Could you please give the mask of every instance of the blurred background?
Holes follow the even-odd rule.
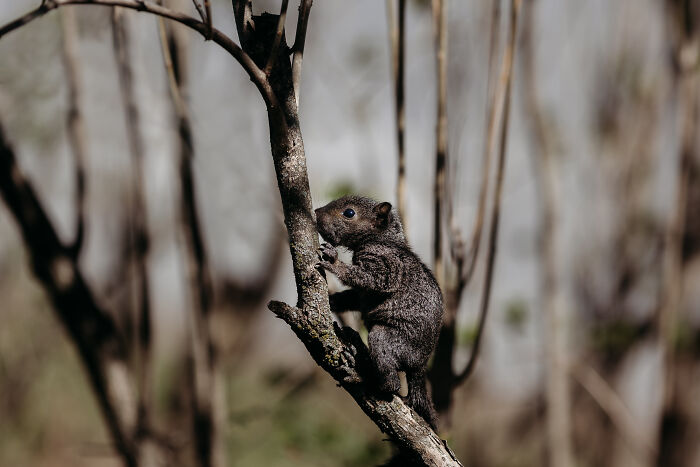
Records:
[[[477,368],[465,382],[448,389],[448,401],[440,405],[442,434],[465,466],[700,466],[700,148],[697,142],[700,2],[688,0],[522,0],[515,43],[500,220],[489,308]],[[190,415],[193,326],[193,301],[180,209],[179,133],[155,17],[127,10],[115,21],[109,7],[79,6],[59,9],[0,39],[0,117],[22,172],[32,184],[60,239],[68,242],[77,234],[75,147],[70,138],[71,66],[78,71],[85,179],[85,234],[78,265],[94,298],[132,341],[137,339],[135,308],[142,282],[133,225],[145,224],[150,242],[144,263],[152,325],[149,378],[151,441],[167,453],[167,465],[196,465]],[[192,166],[200,227],[206,248],[212,289],[210,332],[216,356],[214,403],[220,466],[366,466],[385,462],[392,449],[377,428],[313,361],[288,326],[265,308],[269,299],[297,301],[272,160],[264,101],[239,64],[221,48],[184,28],[173,28],[180,48],[170,50],[188,82],[181,85],[193,137]],[[390,26],[397,13],[382,1],[316,1],[311,9],[304,59],[300,112],[314,208],[350,191],[396,203],[397,138]],[[0,466],[122,466],[78,353],[41,283],[35,279],[16,219],[0,202]],[[467,245],[479,215],[490,103],[509,35],[510,1],[446,1],[449,216],[444,236],[461,236]],[[431,1],[407,0],[405,90],[406,223],[411,246],[432,266],[437,95],[435,27]],[[486,233],[470,279],[451,303],[455,315],[452,371],[459,375],[474,347],[487,267]],[[125,118],[123,71],[115,57],[117,26],[128,39],[131,93],[139,122],[134,146],[133,115]],[[214,26],[236,38],[230,1],[212,0]],[[5,24],[38,5],[39,1],[0,1],[0,23]],[[132,210],[136,172],[142,181],[143,219]],[[287,41],[293,43],[298,1],[291,1],[287,21]],[[458,267],[448,259],[443,289],[454,288]],[[279,1],[255,0],[254,13],[279,11]],[[171,6],[196,17],[190,1]],[[487,219],[495,197],[487,196],[484,207]],[[132,360],[143,369],[143,355]]]

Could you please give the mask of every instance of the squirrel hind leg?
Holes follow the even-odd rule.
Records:
[[[399,367],[398,360],[395,355],[392,340],[387,334],[389,334],[375,327],[370,334],[368,339],[370,356],[374,366],[375,371],[376,385],[379,392],[387,396],[399,393],[401,386],[399,374]]]
[[[408,395],[406,399],[407,404],[421,416],[430,425],[433,430],[437,430],[438,417],[431,398],[427,390],[424,371],[407,371],[406,374],[408,389]]]

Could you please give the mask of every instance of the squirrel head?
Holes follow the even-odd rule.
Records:
[[[405,242],[402,226],[398,214],[389,202],[378,202],[370,198],[358,196],[346,196],[335,200],[322,207],[315,210],[318,230],[322,237],[333,246],[343,246],[353,249],[365,243],[387,240],[397,242]]]

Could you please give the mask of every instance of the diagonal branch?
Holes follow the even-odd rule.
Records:
[[[116,6],[146,12],[172,20],[182,24],[199,33],[206,38],[208,31],[207,25],[203,22],[184,14],[144,0],[46,0],[40,6],[0,28],[0,37],[21,27],[57,8],[69,5],[81,5]],[[248,54],[241,49],[236,43],[223,33],[214,27],[211,32],[211,40],[220,46],[236,59],[247,73],[260,92],[267,105],[277,105],[277,100],[264,72],[256,65]]]
[[[56,232],[30,182],[25,178],[17,164],[14,152],[0,124],[0,194],[17,222],[27,249],[34,274],[47,292],[59,318],[76,346],[86,370],[117,451],[127,466],[136,466],[138,457],[132,441],[132,436],[136,415],[127,374],[127,350],[126,345],[113,320],[97,303],[69,249],[60,242]]]

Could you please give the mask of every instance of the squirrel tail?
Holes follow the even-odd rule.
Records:
[[[423,417],[433,430],[437,430],[437,416],[430,396],[427,391],[426,384],[425,371],[408,372],[407,370],[406,375],[408,389],[407,404],[421,416]]]

